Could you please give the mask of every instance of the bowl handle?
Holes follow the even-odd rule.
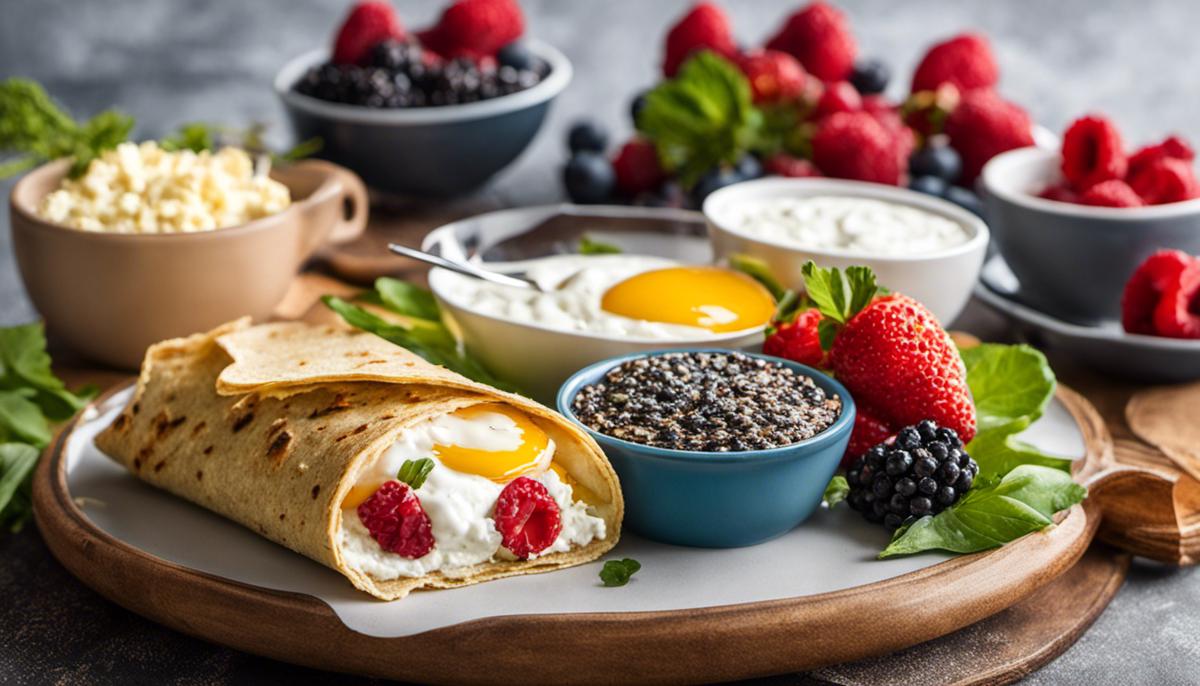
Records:
[[[365,229],[369,213],[369,200],[367,188],[359,177],[349,170],[330,162],[314,159],[308,159],[296,163],[290,167],[296,172],[315,175],[320,178],[319,186],[304,200],[299,203],[306,206],[303,212],[305,219],[305,256],[309,256],[327,244],[345,243],[359,237]],[[330,205],[334,206],[334,219],[331,225],[328,218]]]

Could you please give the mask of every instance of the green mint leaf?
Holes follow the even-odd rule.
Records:
[[[440,321],[440,308],[431,292],[413,284],[395,279],[382,277],[375,281],[375,290],[379,297],[382,304],[390,310],[405,316],[434,321]]]
[[[21,443],[2,443],[0,447],[0,524],[15,531],[28,519],[32,511],[29,496],[29,487],[33,471],[39,457],[39,451],[32,446]]]
[[[689,188],[706,172],[722,164],[731,165],[759,144],[764,121],[763,113],[753,106],[749,82],[736,65],[713,52],[705,50],[698,53],[683,64],[675,78],[664,81],[646,96],[646,103],[637,120],[637,129],[655,143],[663,166]]]
[[[897,531],[888,547],[879,554],[880,559],[937,549],[960,553],[970,553],[997,547],[1050,525],[1054,514],[1082,501],[1087,495],[1086,489],[1072,481],[1070,475],[1058,470],[1035,465],[1021,465],[998,481],[976,485],[956,504],[936,515],[923,517]]]
[[[741,272],[755,279],[769,291],[777,303],[782,303],[785,296],[791,292],[782,285],[772,272],[769,266],[764,260],[744,254],[734,254],[729,257],[729,265],[731,269]]]
[[[577,252],[582,255],[620,254],[623,252],[621,248],[612,244],[596,240],[587,235],[583,235],[580,240]]]
[[[0,389],[32,389],[34,393],[31,399],[51,421],[62,421],[71,417],[86,404],[95,391],[84,391],[78,394],[70,392],[51,370],[51,359],[45,350],[46,344],[43,325],[38,322],[14,327],[0,328]]]
[[[641,569],[640,563],[630,558],[619,560],[609,560],[605,562],[598,575],[605,587],[616,587],[626,585],[634,574]]]
[[[1031,423],[1041,416],[1053,396],[1056,383],[1055,377],[1044,355],[1039,351],[1027,345],[984,344],[960,351],[967,371],[967,381],[975,401],[979,431],[985,432],[992,428],[1006,425],[1017,419],[1028,417]]]
[[[416,460],[405,460],[398,473],[397,479],[407,484],[414,490],[420,489],[435,465],[432,459],[428,458],[423,458]]]
[[[52,438],[48,422],[39,407],[29,398],[34,394],[26,389],[0,391],[0,440],[9,441],[20,441],[39,449],[47,446]]]
[[[849,487],[847,479],[843,476],[839,475],[835,475],[827,486],[824,493],[823,500],[827,507],[832,508],[845,499],[849,491]]]

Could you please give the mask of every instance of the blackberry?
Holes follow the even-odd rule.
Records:
[[[874,446],[852,464],[846,475],[850,489],[847,500],[852,508],[860,512],[869,521],[883,524],[892,531],[914,518],[936,514],[957,502],[970,488],[978,472],[978,466],[965,451],[962,442],[952,429],[940,427],[930,419],[898,431],[894,439]]]

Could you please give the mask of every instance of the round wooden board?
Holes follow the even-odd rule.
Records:
[[[1100,524],[1100,502],[1093,498],[1067,512],[1054,528],[987,553],[963,556],[886,581],[824,594],[687,611],[504,616],[477,620],[398,638],[371,637],[349,630],[325,603],[311,596],[262,589],[192,570],[145,553],[99,530],[79,509],[68,492],[63,447],[75,424],[64,427],[34,476],[34,503],[38,524],[52,553],[76,576],[103,595],[133,611],[178,630],[248,652],[316,668],[430,683],[502,683],[517,675],[529,683],[701,683],[797,672],[889,653],[949,634],[1014,606],[1074,566],[1087,549]],[[1111,442],[1097,413],[1084,399],[1062,387],[1058,395],[1082,430],[1088,455],[1077,466],[1077,478],[1088,484],[1113,468]]]

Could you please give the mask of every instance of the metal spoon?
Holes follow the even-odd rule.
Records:
[[[393,253],[446,269],[467,276],[500,285],[548,292],[548,291],[535,281],[490,271],[469,263],[446,259],[444,257],[393,243],[388,243],[388,249]]]

